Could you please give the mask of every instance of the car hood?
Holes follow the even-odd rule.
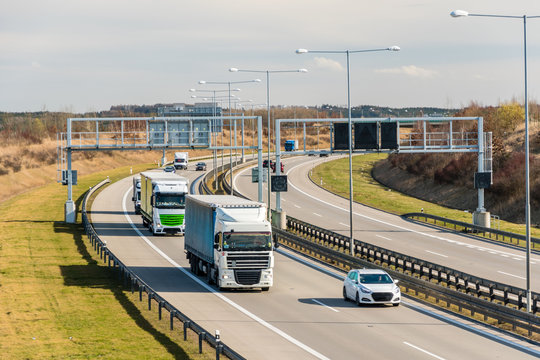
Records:
[[[395,289],[396,285],[393,283],[389,284],[360,284],[363,286],[367,288],[368,288],[374,292],[391,292]]]

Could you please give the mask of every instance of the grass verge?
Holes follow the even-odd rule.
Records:
[[[76,358],[133,359],[144,358],[167,359],[208,359],[214,357],[211,351],[199,356],[197,342],[183,340],[182,330],[169,331],[167,320],[159,321],[157,315],[148,311],[146,302],[139,303],[137,294],[133,295],[122,287],[114,273],[100,262],[91,249],[87,251],[87,243],[82,224],[64,224],[63,204],[66,198],[66,188],[57,184],[50,184],[25,193],[0,204],[0,301],[0,347],[2,359],[38,359]],[[130,166],[81,177],[74,189],[73,197],[79,207],[86,189],[108,176],[114,181],[129,175]],[[146,169],[149,165],[133,166],[134,173]]]
[[[376,162],[386,158],[388,154],[369,154],[367,155],[357,155],[353,157],[353,184],[354,201],[392,213],[400,215],[411,212],[419,212],[423,208],[425,213],[445,217],[451,219],[470,223],[472,219],[472,214],[459,210],[452,209],[412,197],[385,187],[371,177],[371,170]],[[309,175],[313,182],[338,195],[349,198],[349,187],[348,176],[341,175],[349,173],[348,158],[344,158],[326,162],[315,167]],[[504,221],[500,221],[500,230],[521,234],[525,234],[525,225],[517,224]],[[532,228],[531,235],[535,237],[540,237],[540,230]],[[520,242],[520,246],[524,246],[524,242]]]

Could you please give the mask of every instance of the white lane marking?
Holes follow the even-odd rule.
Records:
[[[440,360],[445,360],[445,358],[443,358],[430,352],[419,347],[409,343],[405,341],[403,342],[406,346],[407,345],[433,357]]]
[[[497,342],[506,345],[540,358],[540,352],[518,343],[496,335],[491,332],[482,330],[481,328],[469,325],[460,321],[429,310],[428,308],[424,308],[407,301],[402,300],[401,304],[418,312],[452,325]],[[341,281],[345,279],[345,275],[335,273],[327,269],[307,261],[307,260],[286,252],[280,249],[275,249],[278,253],[301,263],[307,266],[320,271],[332,277]]]
[[[519,276],[512,274],[501,271],[497,271],[498,273],[514,277],[524,280],[526,280],[526,278],[524,277]]]
[[[447,258],[449,257],[447,256],[446,255],[434,252],[433,251],[425,250],[426,252],[439,256]]]
[[[453,242],[450,240],[439,236],[430,234],[420,231],[407,228],[403,226],[397,225],[381,220],[362,214],[355,212],[352,213],[355,215],[376,222],[392,227],[411,232],[428,237],[440,240]],[[329,206],[343,211],[349,213],[349,208],[346,209],[328,202],[324,201],[309,194],[302,190],[296,186],[292,182],[288,182],[290,186],[300,193],[310,198]],[[502,256],[506,255],[506,257],[511,256],[516,256],[515,254],[507,253],[497,250],[485,249],[493,251]],[[305,165],[301,163],[293,167],[287,171],[287,175],[296,168],[300,166]],[[469,245],[462,242],[456,241],[455,243],[459,245]]]
[[[391,241],[393,240],[389,238],[381,235],[376,235],[377,237],[390,241]]]
[[[319,217],[321,217],[323,216],[317,213],[312,213],[315,215]]]
[[[279,329],[260,318],[239,305],[215,290],[190,272],[186,270],[167,255],[156,246],[144,235],[140,231],[132,221],[128,214],[126,206],[126,201],[128,194],[132,191],[132,187],[130,187],[123,197],[122,205],[125,217],[137,234],[153,249],[172,265],[181,271],[187,276],[204,288],[209,292],[213,294],[236,309],[257,322],[285,339],[301,348],[307,352],[320,359],[330,360],[328,358]]]
[[[343,222],[339,222],[339,224],[347,227],[350,227],[350,225],[342,223]]]
[[[287,200],[283,198],[281,198],[282,203],[283,202],[286,202]]]
[[[335,312],[339,312],[338,310],[331,307],[315,299],[311,299],[312,301],[329,309]]]
[[[295,204],[292,204],[297,208],[301,208],[299,205]]]

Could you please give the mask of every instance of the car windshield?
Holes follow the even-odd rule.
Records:
[[[360,274],[360,283],[365,284],[389,284],[393,283],[393,282],[389,275],[385,274]]]
[[[207,165],[203,162],[199,163],[197,165],[203,166]]]
[[[225,233],[223,239],[223,249],[230,251],[257,250],[271,250],[272,248],[271,233],[249,233],[235,232],[233,233]]]
[[[185,209],[185,194],[159,194],[159,192],[156,196],[155,207],[158,208],[164,208]]]

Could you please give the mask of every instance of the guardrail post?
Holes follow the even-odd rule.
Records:
[[[142,285],[140,285],[138,286],[139,290],[139,300],[142,301],[142,294],[144,286]]]
[[[151,307],[152,293],[149,292],[148,295],[148,310],[151,311]]]
[[[159,320],[162,320],[162,312],[163,302],[161,301],[159,301],[158,306],[158,316]]]
[[[184,341],[187,341],[187,330],[191,324],[191,321],[186,321],[183,323],[184,337]]]
[[[199,333],[199,353],[202,354],[202,349],[203,341],[206,337],[206,332],[202,331],[204,332]]]
[[[216,344],[216,360],[219,360],[221,351],[221,345],[220,334],[219,330],[216,330],[215,334]]]
[[[171,310],[170,313],[170,330],[172,331],[174,328],[174,324],[175,310]]]

